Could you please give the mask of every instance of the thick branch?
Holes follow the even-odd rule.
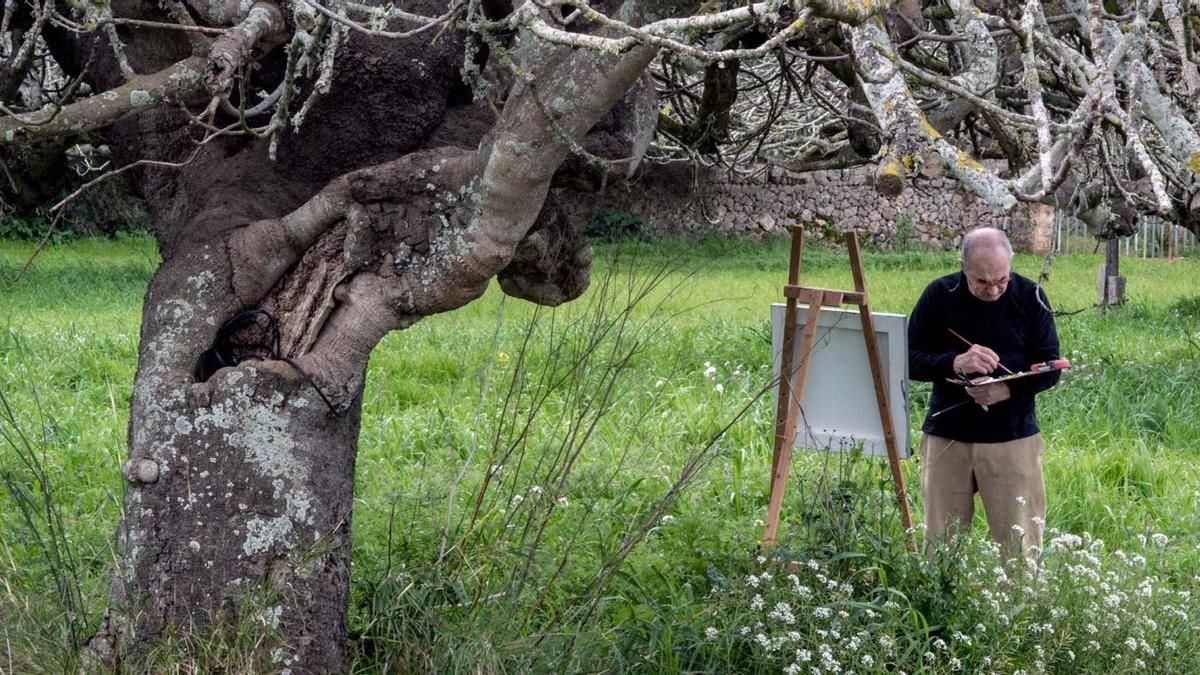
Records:
[[[1042,93],[1034,47],[1033,35],[1036,16],[1041,13],[1040,0],[1027,0],[1021,24],[1023,33],[1020,37],[1022,44],[1023,84],[1027,93],[1032,114],[1037,124],[1036,129],[1039,164],[1042,170],[1043,190],[1048,191],[1053,172],[1050,157],[1051,144],[1049,118],[1042,97]]]
[[[883,51],[891,49],[890,39],[880,19],[872,19],[851,30],[854,46],[864,73],[863,86],[881,127],[893,134],[902,165],[907,165],[906,156],[913,163],[923,146],[932,146],[958,180],[997,210],[1007,211],[1016,205],[1016,200],[1004,183],[968,154],[949,143],[931,126],[914,99],[900,74]]]
[[[1200,135],[1188,120],[1175,102],[1161,91],[1148,67],[1142,61],[1132,64],[1129,73],[1131,77],[1136,77],[1140,88],[1141,95],[1140,99],[1142,112],[1155,126],[1174,159],[1194,174],[1200,174]]]
[[[235,293],[243,306],[248,307],[257,305],[266,293],[317,239],[334,224],[350,216],[354,203],[351,198],[347,177],[341,177],[334,180],[320,192],[294,211],[280,218],[254,222],[231,235],[228,246],[232,270],[232,285]]]
[[[12,52],[8,60],[0,63],[0,103],[5,103],[11,100],[16,93],[32,65],[36,46],[41,35],[42,29],[51,7],[51,0],[44,0],[41,6],[34,5],[29,27],[25,30],[21,44],[12,44]],[[13,18],[18,11],[25,11],[24,7],[18,7],[16,0],[6,0],[4,8],[4,32],[8,32]],[[15,40],[15,35],[8,38]]]
[[[228,93],[235,71],[250,59],[251,52],[257,45],[267,49],[283,40],[286,28],[283,16],[275,5],[265,2],[258,2],[251,7],[245,18],[237,25],[227,31],[214,41],[210,51],[206,82],[209,91],[215,95]]]
[[[46,138],[69,137],[108,126],[124,118],[163,104],[190,104],[200,101],[205,94],[203,76],[204,58],[190,57],[156,73],[136,76],[122,86],[58,109],[24,115],[0,118],[0,148],[5,144]]]
[[[1190,51],[1178,0],[1162,0],[1162,11],[1175,41],[1176,47],[1180,57],[1180,64],[1184,87],[1182,92],[1187,96],[1193,96],[1200,92],[1200,76],[1195,65],[1188,56]]]
[[[967,69],[951,78],[952,83],[963,90],[978,94],[980,98],[988,99],[997,82],[1000,63],[999,49],[988,29],[985,21],[988,15],[978,11],[970,0],[952,0],[950,7],[954,10],[955,18],[967,39],[965,43],[955,44],[953,48]],[[956,97],[944,103],[940,109],[930,114],[930,122],[938,130],[947,131],[956,127],[975,107],[973,98]]]

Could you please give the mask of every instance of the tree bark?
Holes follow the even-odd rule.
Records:
[[[89,644],[104,656],[144,655],[168,627],[202,631],[214,618],[248,612],[271,627],[282,646],[276,666],[298,672],[342,672],[347,666],[345,647],[351,513],[355,456],[360,421],[361,387],[339,396],[336,415],[298,371],[280,360],[253,360],[222,370],[206,382],[196,382],[191,373],[196,357],[212,338],[214,319],[235,310],[231,268],[222,246],[211,245],[164,263],[156,273],[145,300],[139,364],[131,405],[125,516],[118,531],[119,568],[111,590],[114,602],[101,633]],[[366,361],[362,360],[353,379],[361,383]]]

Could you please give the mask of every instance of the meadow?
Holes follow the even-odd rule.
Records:
[[[503,297],[496,286],[473,305],[388,336],[372,357],[365,397],[355,502],[351,634],[355,672],[958,672],[1200,672],[1200,641],[1188,621],[1200,615],[1200,364],[1200,258],[1122,260],[1129,302],[1104,314],[1093,310],[1098,254],[1056,257],[1045,288],[1056,309],[1079,312],[1058,320],[1063,355],[1077,365],[1039,400],[1049,507],[1047,551],[1035,566],[1004,564],[987,542],[982,514],[958,549],[933,561],[906,552],[884,461],[827,452],[797,454],[778,549],[758,550],[772,458],[769,304],[781,301],[787,261],[786,241],[713,240],[602,244],[588,295],[553,312]],[[0,240],[0,442],[26,432],[38,461],[33,468],[11,444],[0,449],[0,673],[65,672],[79,667],[72,644],[100,619],[112,565],[111,539],[121,511],[123,457],[143,291],[158,259],[151,239],[69,241],[49,247],[18,284],[11,281],[33,246]],[[205,636],[167,639],[151,669],[161,672],[270,671],[270,630],[248,598],[244,620]],[[878,311],[908,313],[927,281],[957,267],[954,252],[866,252],[871,301]],[[851,288],[844,251],[809,248],[802,264],[805,284]],[[917,443],[929,386],[913,383],[910,432]],[[920,514],[919,459],[904,461],[914,514]],[[1044,260],[1018,254],[1013,269],[1035,279]],[[18,500],[42,505],[28,519]]]

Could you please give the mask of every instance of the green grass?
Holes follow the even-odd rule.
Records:
[[[501,611],[436,611],[472,572],[511,567],[527,549],[497,528],[485,530],[488,545],[462,551],[450,567],[437,564],[448,504],[446,491],[467,456],[475,458],[451,514],[455,526],[481,481],[509,378],[534,308],[503,297],[494,286],[482,299],[455,313],[434,317],[386,338],[372,357],[364,406],[355,509],[352,629],[359,670],[372,671],[397,654],[391,665],[465,667],[488,652],[497,671],[528,658],[528,646]],[[552,578],[547,566],[570,547],[572,564],[548,586],[530,625],[549,625],[568,608],[620,540],[647,518],[684,466],[769,380],[769,303],[779,301],[786,272],[786,242],[712,241],[614,244],[602,248],[596,277],[617,266],[646,274],[668,256],[681,268],[633,312],[640,321],[657,305],[661,324],[632,358],[616,398],[559,493],[569,505],[550,516],[534,579]],[[1039,397],[1039,415],[1047,443],[1048,528],[1103,538],[1111,549],[1138,547],[1138,536],[1161,531],[1174,543],[1154,558],[1155,570],[1180,589],[1190,583],[1200,559],[1200,447],[1200,258],[1121,261],[1130,300],[1124,308],[1101,315],[1090,309],[1058,322],[1064,354],[1083,367],[1066,373],[1060,386]],[[10,281],[32,249],[29,243],[0,242],[0,385],[26,424],[35,426],[38,406],[45,414],[46,466],[71,544],[78,550],[91,610],[101,609],[111,564],[109,545],[121,508],[120,476],[142,296],[157,259],[152,241],[133,238],[114,242],[84,240],[48,247],[18,285]],[[623,562],[594,617],[580,625],[573,665],[669,671],[690,657],[692,666],[719,670],[740,663],[737,651],[705,652],[694,630],[716,606],[709,594],[754,568],[754,547],[765,508],[771,458],[772,406],[764,397],[721,438],[708,465]],[[52,588],[16,517],[9,493],[0,489],[0,613],[15,616],[6,629],[17,670],[61,670],[44,657],[63,642],[34,624],[53,625]],[[864,263],[875,309],[906,314],[929,279],[955,268],[955,254],[941,252],[866,253]],[[580,400],[561,392],[548,401],[540,430],[529,438],[526,465],[504,483],[505,518],[518,511],[510,499],[544,478],[534,460],[548,456]],[[1100,256],[1076,254],[1057,258],[1046,291],[1059,310],[1090,308]],[[817,478],[838,471],[827,455],[799,455],[784,531],[800,537],[798,515],[812,512]],[[810,249],[805,255],[802,280],[809,285],[852,288],[844,252]],[[545,314],[528,353],[530,371],[550,367]],[[916,384],[911,425],[915,443],[929,389]],[[587,319],[585,299],[556,312],[556,321]],[[895,513],[876,504],[878,525],[858,524],[894,532]],[[1015,270],[1035,278],[1043,260],[1018,255]],[[919,515],[916,462],[904,463]],[[866,478],[879,485],[885,476],[879,462],[867,462]],[[423,634],[436,654],[410,649]],[[11,452],[0,452],[0,468],[15,468]]]

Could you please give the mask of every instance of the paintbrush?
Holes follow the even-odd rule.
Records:
[[[947,329],[949,333],[966,344],[969,347],[973,347],[976,345],[949,327]],[[1011,370],[1002,363],[998,361],[999,367],[1008,374],[1015,374]]]

